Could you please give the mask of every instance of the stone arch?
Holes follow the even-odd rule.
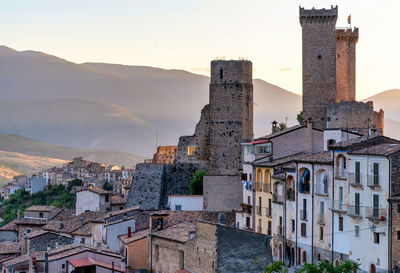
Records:
[[[328,172],[324,169],[321,169],[317,171],[316,176],[316,183],[317,192],[321,194],[328,194],[329,180],[329,176]]]
[[[302,258],[302,262],[303,264],[307,263],[307,255],[306,250],[304,250],[302,255],[303,257]]]
[[[279,253],[279,260],[282,261],[283,259],[283,248],[282,243],[279,243],[278,251]]]

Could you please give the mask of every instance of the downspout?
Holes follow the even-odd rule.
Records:
[[[299,176],[298,171],[298,164],[296,161],[296,183],[295,187],[296,195],[296,220],[295,222],[296,226],[295,228],[296,236],[295,247],[296,245],[294,256],[295,254],[295,264],[294,266],[298,264],[299,263],[298,258],[298,222],[298,180]]]
[[[311,262],[315,261],[314,260],[314,184],[315,180],[314,167],[314,163],[311,163],[312,171],[312,191],[311,195],[312,201],[311,203],[312,207],[312,214],[311,225],[312,229],[311,244]]]
[[[256,198],[256,190],[257,180],[256,182],[257,177],[255,175],[255,168],[252,162],[252,217],[252,229],[254,232],[256,231],[255,226],[256,228],[255,212],[256,206],[255,202]]]
[[[284,195],[283,214],[284,223],[283,224],[284,226],[282,227],[283,231],[283,253],[284,253],[283,257],[285,264],[287,260],[286,258],[287,256],[286,249],[286,231],[287,225],[286,208],[286,202],[287,202],[286,198],[287,190],[286,188],[287,174],[285,170],[284,188]]]
[[[150,271],[151,273],[153,272],[152,269],[152,238],[151,234],[149,234],[150,248]]]
[[[388,222],[388,272],[392,272],[392,225],[392,203],[390,200],[391,200],[392,186],[392,161],[389,155],[387,157],[389,161],[389,203]],[[390,231],[389,229],[390,227]]]
[[[335,189],[335,150],[332,150],[332,191],[332,204],[331,209],[332,207],[331,214],[331,240],[332,248],[331,257],[331,261],[333,264],[334,260],[334,209]]]

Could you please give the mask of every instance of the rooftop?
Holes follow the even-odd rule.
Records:
[[[143,230],[135,232],[132,233],[130,238],[129,239],[127,234],[118,236],[121,241],[125,244],[129,244],[130,243],[144,238],[147,237],[150,232],[150,229],[147,229]]]
[[[342,141],[332,145],[330,145],[330,149],[335,150],[347,150],[355,148],[357,149],[361,147],[366,147],[367,145],[372,146],[371,144],[376,145],[386,143],[400,143],[400,141],[395,139],[390,138],[385,136],[377,135],[365,135],[363,136]]]
[[[111,196],[112,192],[111,191],[107,191],[102,189],[98,187],[87,187],[83,188],[76,192],[86,191],[90,191],[101,195],[106,195],[110,194]]]
[[[32,206],[24,210],[27,211],[36,211],[45,212],[49,212],[55,209],[59,209],[57,207],[53,206]]]
[[[127,199],[125,198],[123,198],[118,195],[114,195],[112,196],[111,197],[111,204],[114,205],[123,205],[121,204],[125,205]]]
[[[372,155],[383,156],[387,156],[400,151],[400,144],[390,144],[384,143],[386,144],[381,144],[373,146],[361,148],[353,151],[348,154],[361,155]]]
[[[136,210],[140,210],[140,206],[132,206],[134,207],[130,207],[125,209],[112,212],[110,212],[105,215],[105,219],[118,215],[126,213],[132,211]]]
[[[70,263],[76,268],[91,266],[92,266],[96,265],[104,268],[113,270],[116,272],[126,272],[119,266],[113,265],[109,263],[99,260],[89,257],[88,258],[84,258],[68,260],[69,264]]]
[[[16,224],[17,220],[14,220],[12,221],[0,228],[0,231],[17,231],[17,227]]]
[[[8,254],[12,254],[21,253],[21,243],[11,242],[2,242],[4,243],[0,243],[0,255]]]
[[[190,239],[189,237],[189,233],[195,231],[195,225],[192,223],[183,222],[163,229],[162,230],[151,233],[152,236],[160,237],[166,239],[184,243]]]

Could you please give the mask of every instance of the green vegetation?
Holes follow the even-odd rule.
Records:
[[[75,179],[71,181],[68,184],[67,191],[70,192],[74,186],[82,186],[82,180],[78,179]]]
[[[50,205],[60,207],[74,208],[75,206],[76,195],[68,192],[63,185],[51,186],[50,184],[48,190],[42,191],[31,195],[23,189],[18,190],[16,193],[11,195],[9,199],[4,201],[0,206],[2,213],[3,222],[0,223],[0,227],[8,223],[17,218],[18,209],[22,216],[25,209],[33,205]]]
[[[348,260],[337,266],[333,266],[335,264],[324,261],[317,263],[305,263],[301,268],[296,271],[296,273],[349,273],[356,272],[360,269],[359,267],[359,263],[352,261]],[[284,273],[288,272],[288,268],[284,264],[284,263],[280,261],[274,262],[264,269],[263,273],[268,273],[279,272]]]
[[[190,193],[193,195],[202,195],[203,193],[203,178],[206,174],[206,172],[204,171],[198,171],[194,176],[189,185]]]
[[[301,111],[298,113],[296,118],[299,124],[302,124],[303,120],[303,111]]]

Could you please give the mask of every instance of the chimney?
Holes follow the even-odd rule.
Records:
[[[274,120],[272,123],[272,134],[277,132],[278,131],[278,127],[277,126],[278,122]]]
[[[309,119],[305,121],[306,129],[307,129],[306,132],[306,152],[308,153],[312,153],[313,151],[312,146],[313,148],[313,141],[312,137],[313,131],[312,124],[312,120],[310,117]]]
[[[131,228],[129,225],[128,230],[128,238],[131,238]]]

